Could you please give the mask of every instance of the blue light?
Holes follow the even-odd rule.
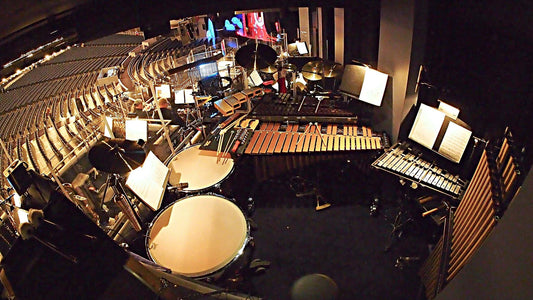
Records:
[[[208,38],[208,41],[211,41],[215,46],[215,33],[213,24],[211,19],[209,17],[208,19],[208,29],[206,33],[206,37]]]
[[[234,16],[233,18],[232,16],[231,22],[237,26],[239,28],[243,28],[243,26],[242,22],[239,18]]]
[[[235,25],[231,24],[229,20],[225,20],[225,29],[228,31],[234,31],[236,30]]]

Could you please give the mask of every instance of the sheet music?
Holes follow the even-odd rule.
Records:
[[[171,96],[170,85],[166,84],[162,84],[161,86],[157,86],[155,87],[157,98],[165,98],[170,99]]]
[[[112,132],[113,126],[113,118],[111,117],[105,116],[105,118],[104,122],[106,122],[109,127],[104,124],[104,136],[110,138],[114,137],[110,131],[111,130]]]
[[[449,159],[457,163],[460,161],[463,154],[470,139],[472,133],[471,131],[452,122],[450,122],[444,136],[440,146],[438,152]]]
[[[147,141],[148,129],[148,124],[146,120],[130,119],[126,119],[125,122],[125,139],[128,140],[136,141],[140,139]]]
[[[456,120],[458,116],[460,111],[456,108],[446,103],[441,100],[437,100],[439,101],[438,111],[439,110],[443,112],[447,115],[454,120]]]
[[[130,172],[126,184],[141,200],[153,210],[155,211],[160,208],[165,189],[167,184],[170,171],[168,167],[161,162],[152,152],[149,152],[142,166]]]
[[[413,125],[408,137],[412,140],[430,149],[432,149],[434,145],[445,117],[444,113],[435,109],[424,104],[421,104]]]
[[[257,70],[253,70],[250,74],[249,77],[253,84],[253,86],[260,86],[263,82],[263,81],[260,76],[260,75]]]
[[[360,100],[376,106],[380,106],[382,101],[386,86],[388,75],[372,69],[368,68],[365,73],[364,81],[363,82],[361,92],[359,96]]]
[[[308,54],[309,52],[307,48],[307,46],[305,42],[300,42],[296,41],[296,46],[299,54],[302,55]]]

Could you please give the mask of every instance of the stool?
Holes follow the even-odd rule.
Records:
[[[294,282],[291,288],[290,294],[292,300],[333,300],[337,298],[338,292],[338,287],[336,283],[329,277],[325,275],[316,273],[303,276]]]

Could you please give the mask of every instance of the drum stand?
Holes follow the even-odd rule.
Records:
[[[124,188],[121,183],[121,176],[117,174],[109,173],[104,186],[104,192],[100,206],[101,207],[103,206],[108,188],[111,187],[114,193],[112,200],[114,201],[124,214],[126,218],[130,221],[133,227],[137,231],[141,231],[142,227],[139,215],[135,212],[133,203],[127,195]]]
[[[400,199],[399,204],[399,209],[395,217],[393,222],[391,223],[392,227],[392,231],[390,233],[388,243],[383,252],[388,252],[392,247],[396,241],[402,237],[404,228],[410,222],[414,221],[412,217],[408,216],[408,213],[403,203],[409,201],[409,191],[404,191],[402,199]]]

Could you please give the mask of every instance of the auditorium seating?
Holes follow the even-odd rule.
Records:
[[[101,134],[98,130],[103,109],[110,106],[117,112],[120,107],[113,104],[115,95],[125,91],[124,87],[120,84],[97,87],[96,82],[100,69],[120,65],[128,58],[128,53],[140,45],[143,37],[117,34],[88,43],[75,46],[34,68],[7,87],[0,95],[0,137],[4,143],[11,159],[18,158],[27,162],[30,167],[41,173],[49,175],[52,170],[60,174],[73,163],[96,142]],[[5,169],[10,162],[2,149],[0,157],[0,169]],[[3,196],[7,196],[6,191],[8,184],[2,174],[0,180],[0,189]]]

